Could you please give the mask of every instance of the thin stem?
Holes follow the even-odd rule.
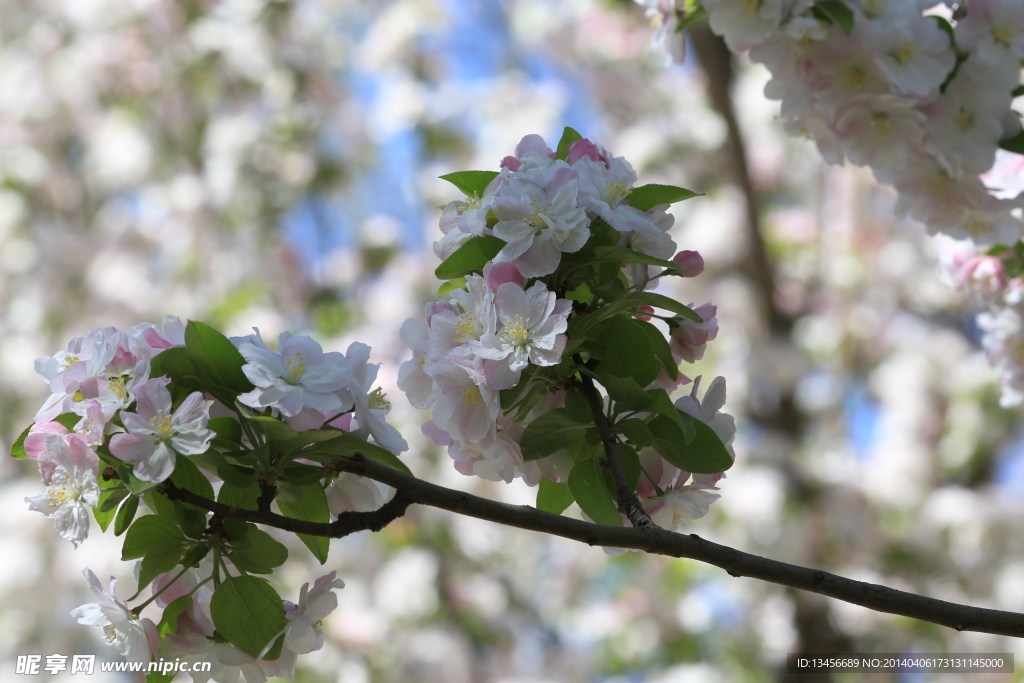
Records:
[[[633,527],[640,528],[656,526],[644,510],[628,481],[617,455],[617,439],[612,433],[609,421],[605,414],[601,398],[595,387],[593,381],[587,373],[580,372],[582,391],[588,402],[605,451],[605,460],[615,483],[617,506],[620,512],[626,515]],[[583,366],[582,358],[577,354],[574,359],[578,365]]]
[[[158,591],[140,605],[132,610],[133,613],[138,614],[147,606],[158,597],[179,579],[180,579],[189,568],[190,567],[183,567],[181,571],[176,575]]]

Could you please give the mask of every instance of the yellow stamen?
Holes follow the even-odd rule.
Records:
[[[389,410],[392,408],[392,404],[385,398],[385,395],[381,387],[378,387],[369,394],[369,407],[372,409],[382,409]]]
[[[529,329],[530,318],[523,319],[521,315],[516,315],[514,320],[507,320],[506,325],[501,334],[502,338],[516,346],[526,346],[530,341],[532,334]]]
[[[465,388],[461,399],[463,404],[469,406],[475,406],[483,403],[483,399],[479,388],[475,386]]]
[[[174,428],[172,416],[168,415],[163,415],[161,410],[161,413],[155,416],[150,419],[151,424],[157,438],[162,441],[168,441],[174,436]]]
[[[289,385],[297,385],[306,371],[306,363],[301,352],[297,352],[290,358],[282,358],[286,369],[286,375],[284,379]]]

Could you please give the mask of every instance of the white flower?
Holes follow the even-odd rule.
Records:
[[[915,20],[882,25],[872,34],[874,47],[880,64],[896,90],[920,96],[925,96],[936,92],[955,65],[956,59],[948,36],[934,20],[922,18],[919,14]]]
[[[55,466],[50,477],[49,485],[45,493],[32,497],[25,498],[31,509],[53,518],[55,527],[62,537],[70,541],[77,547],[88,535],[91,515],[89,509],[98,506],[100,491],[97,479],[98,471],[98,457],[76,434],[65,437],[50,433],[45,440],[45,449],[39,456],[40,464],[46,461]]]
[[[737,52],[748,49],[766,40],[779,24],[781,17],[781,0],[705,0],[703,4],[709,13],[709,22],[713,31],[723,37],[731,50]]]
[[[994,88],[990,79],[985,78],[985,73],[977,68],[972,69],[965,63],[937,100],[927,108],[928,149],[944,160],[955,177],[977,175],[991,168],[1003,130],[1000,115],[1009,105],[1009,94]]]
[[[202,393],[197,391],[188,396],[172,414],[172,398],[166,387],[167,379],[151,379],[141,384],[136,391],[137,404],[135,413],[121,413],[121,419],[128,433],[113,435],[109,448],[113,454],[121,459],[135,462],[133,473],[142,481],[159,482],[170,476],[175,466],[176,453],[191,455],[205,453],[215,433],[206,427],[208,418]]]
[[[629,205],[625,200],[630,193],[637,177],[630,164],[622,157],[608,158],[607,153],[598,148],[601,157],[607,158],[607,162],[595,159],[590,156],[583,156],[572,164],[572,168],[579,174],[579,204],[589,213],[598,215],[616,230],[626,232],[634,231],[653,236],[662,235],[661,231],[646,213]],[[572,144],[577,145],[588,141],[581,140]]]
[[[408,444],[396,429],[385,421],[385,415],[391,410],[391,404],[385,397],[381,388],[372,389],[377,376],[380,364],[368,364],[371,348],[365,344],[354,342],[347,349],[345,357],[349,372],[348,384],[338,392],[345,405],[354,405],[357,429],[353,432],[365,438],[368,432],[378,445],[395,453],[408,450]]]
[[[652,519],[657,525],[669,530],[676,530],[683,526],[691,519],[699,519],[707,514],[710,506],[721,495],[712,493],[699,486],[687,486],[678,490],[670,491],[660,498],[650,502],[647,510]]]
[[[324,643],[322,621],[338,606],[338,599],[333,590],[344,588],[344,582],[336,577],[336,571],[317,579],[311,591],[307,582],[301,589],[298,604],[293,605],[285,601],[286,616],[289,620],[286,628],[283,648],[279,659],[271,663],[276,675],[292,679],[297,655],[310,653],[321,649]]]
[[[400,365],[398,379],[398,386],[406,395],[413,406],[417,408],[428,408],[432,399],[432,379],[423,371],[426,365],[430,331],[424,321],[409,318],[405,321],[400,330],[400,336],[403,341],[413,352],[413,357]]]
[[[111,645],[130,662],[149,662],[152,656],[151,643],[158,639],[155,626],[149,619],[139,619],[132,614],[126,605],[115,593],[115,579],[111,577],[109,590],[104,590],[95,574],[89,569],[85,569],[83,573],[98,602],[83,605],[71,611],[71,616],[77,618],[78,623],[91,626],[102,626],[106,640]]]
[[[872,166],[877,175],[881,170],[890,173],[900,170],[907,164],[911,148],[919,146],[924,136],[925,116],[918,110],[914,101],[900,96],[889,94],[864,94],[853,97],[838,111],[835,126],[837,134],[844,143],[847,156],[852,163],[859,166]]]
[[[564,332],[567,326],[567,317],[571,309],[571,301],[557,299],[555,293],[549,291],[542,282],[537,282],[525,291],[519,285],[509,282],[500,286],[495,297],[495,309],[500,328],[494,333],[484,334],[479,341],[470,345],[476,356],[489,360],[483,364],[486,385],[492,389],[508,389],[516,384],[523,368],[530,362],[547,367],[559,363],[566,343]]]
[[[139,357],[146,356],[150,358],[168,348],[184,346],[184,336],[185,326],[178,316],[166,315],[160,327],[150,323],[144,323],[129,329],[129,347],[132,353]]]
[[[275,352],[269,349],[258,336],[240,345],[239,351],[247,362],[242,369],[248,379],[255,385],[255,389],[238,397],[239,402],[254,408],[272,407],[280,411],[296,429],[315,429],[322,425],[324,413],[332,414],[351,408],[352,404],[342,400],[337,392],[351,380],[345,356],[338,352],[324,353],[321,345],[306,335],[294,336],[284,331],[279,338],[279,351]]]
[[[493,234],[507,243],[493,260],[500,262],[511,262],[528,278],[550,274],[558,267],[561,252],[576,252],[585,244],[590,235],[589,226],[590,221],[585,212],[577,203],[578,187],[577,174],[560,161],[550,168],[537,168],[515,174],[495,193],[493,210],[499,221],[493,228]],[[528,159],[543,158],[538,155],[528,155]]]
[[[108,367],[120,351],[123,355],[128,354],[128,339],[125,333],[110,327],[93,330],[84,336],[71,340],[66,351],[61,351],[51,357],[43,357],[35,359],[35,370],[49,383],[52,394],[35,416],[34,421],[38,423],[51,420],[59,414],[70,411],[72,403],[85,397],[96,397],[96,381]]]
[[[702,400],[698,402],[697,393],[701,379],[699,375],[693,382],[691,394],[678,399],[675,403],[676,407],[683,412],[702,421],[710,427],[722,441],[730,455],[735,461],[735,454],[732,445],[736,432],[735,419],[731,415],[721,412],[726,400],[726,382],[724,377],[716,377],[706,391]]]
[[[380,486],[372,480],[348,473],[341,473],[325,491],[330,513],[336,516],[349,511],[367,512],[379,509],[384,503],[384,498]]]
[[[448,359],[436,365],[431,371],[437,396],[432,410],[433,420],[437,427],[451,435],[454,439],[471,443],[482,442],[494,433],[496,420],[500,407],[499,392],[480,384],[476,380],[482,381],[482,360],[478,359],[468,367],[454,359]]]
[[[994,68],[994,85],[1010,90],[1019,83],[1020,61],[1024,56],[1024,16],[1018,0],[984,0],[971,3],[967,16],[958,22],[955,31],[958,44],[963,48],[976,54],[978,58]]]
[[[436,307],[428,320],[430,345],[426,357],[431,361],[437,361],[450,354],[462,356],[472,356],[471,344],[486,333],[493,332],[495,325],[495,315],[493,305],[493,295],[485,279],[479,275],[473,274],[466,278],[466,289],[457,289],[450,292],[442,303],[446,305]]]

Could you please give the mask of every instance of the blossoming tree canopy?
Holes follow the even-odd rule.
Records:
[[[136,560],[137,592],[125,599],[84,570],[97,601],[71,613],[83,624],[102,626],[107,639],[125,658],[142,663],[156,657],[213,661],[215,680],[293,677],[296,657],[322,646],[321,620],[338,604],[333,590],[344,586],[333,572],[302,588],[297,604],[282,599],[267,578],[288,559],[288,549],[258,525],[293,531],[322,565],[328,559],[329,538],[382,527],[403,513],[412,500],[346,468],[366,459],[409,475],[399,456],[409,445],[385,419],[392,405],[374,385],[378,367],[369,363],[371,348],[356,341],[344,352],[326,351],[309,336],[283,333],[273,349],[258,333],[230,339],[203,323],[168,316],[161,325],[96,329],[35,364],[53,393],[12,448],[12,457],[37,460],[46,491],[27,500],[31,508],[52,517],[58,532],[77,546],[88,538],[92,516],[102,529],[124,537],[122,560]],[[537,508],[559,515],[574,501],[596,524],[678,527],[706,514],[725,471],[733,464],[734,419],[724,413],[725,379],[716,377],[702,396],[678,363],[699,360],[718,330],[713,304],[693,308],[652,290],[662,277],[694,277],[704,269],[699,253],[678,250],[667,230],[673,224],[668,205],[697,195],[680,187],[636,184],[631,165],[568,128],[553,152],[538,135],[527,136],[496,172],[470,171],[444,176],[467,196],[443,208],[437,275],[446,281],[421,320],[408,320],[399,332],[414,354],[400,369],[399,383],[413,405],[432,413],[422,431],[450,453],[459,472],[492,480],[520,478],[538,488]],[[164,610],[158,621],[140,615],[151,603]],[[671,393],[691,382],[690,393],[673,403]],[[129,607],[147,588],[151,596]]]

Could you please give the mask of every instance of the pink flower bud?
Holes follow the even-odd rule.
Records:
[[[517,172],[521,164],[520,160],[513,156],[507,156],[500,161],[500,167],[504,168],[508,168],[511,172]]]
[[[521,287],[524,287],[526,283],[526,278],[522,275],[517,267],[511,263],[505,262],[498,263],[490,262],[483,268],[483,275],[491,291],[495,294],[499,287],[503,284],[511,282],[516,284]]]
[[[684,277],[694,277],[699,275],[704,271],[705,267],[704,261],[701,255],[696,251],[687,251],[679,251],[672,259],[681,269],[681,275]]]
[[[636,316],[637,319],[645,321],[649,321],[651,318],[651,315],[649,315],[654,313],[654,308],[650,306],[644,305],[638,306],[638,310],[644,311],[648,315],[640,315]]]
[[[583,139],[572,142],[568,147],[566,161],[570,166],[584,157],[589,157],[592,161],[603,163],[606,168],[610,168],[609,158],[603,150],[587,139]]]

